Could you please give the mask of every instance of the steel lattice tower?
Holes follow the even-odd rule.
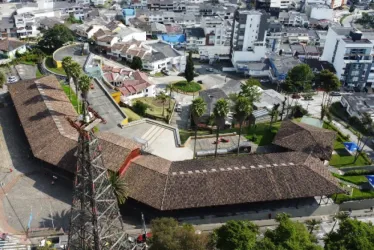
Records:
[[[104,165],[100,146],[97,138],[94,133],[93,128],[101,122],[105,122],[96,112],[86,106],[86,102],[84,102],[83,113],[83,119],[75,121],[68,119],[72,126],[78,130],[79,134],[77,156],[77,165],[74,191],[71,212],[71,216],[68,245],[68,250],[103,250],[126,249],[123,244],[126,240],[121,218],[118,207],[117,200],[114,194],[113,189],[108,179],[108,172]]]

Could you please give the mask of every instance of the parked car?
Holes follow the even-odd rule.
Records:
[[[198,80],[197,83],[202,84],[204,83],[200,80]]]
[[[169,71],[165,69],[161,70],[161,72],[162,73],[167,76],[169,76]]]
[[[175,110],[178,112],[181,112],[182,111],[182,107],[180,103],[179,102],[176,106]]]
[[[10,76],[9,78],[8,76],[7,82],[9,83],[13,83],[18,81],[17,77],[15,76]]]
[[[212,68],[206,68],[206,71],[210,72],[214,72],[214,69]]]
[[[341,96],[341,93],[339,92],[332,92],[331,91],[330,96]]]

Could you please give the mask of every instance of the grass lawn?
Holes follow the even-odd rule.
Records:
[[[140,98],[137,98],[133,100],[133,104],[134,103],[138,100],[142,102],[147,104],[149,107],[146,112],[147,114],[158,117],[162,119],[163,119],[162,113],[163,109],[163,105],[161,101],[156,99],[155,97],[144,97]],[[164,107],[164,117],[166,117],[168,113],[167,110],[169,106],[169,99],[168,99],[165,104]],[[175,100],[171,100],[171,107],[173,107],[175,102]]]
[[[254,126],[251,126],[248,130],[248,127],[243,128],[242,131],[242,135],[246,138],[252,141],[260,146],[269,145],[273,140],[281,125],[281,122],[277,122],[273,123],[273,125],[271,131],[269,129],[270,122],[265,122],[267,123],[261,123]],[[220,133],[234,132],[238,133],[240,129],[238,129],[234,128],[220,131]]]
[[[36,65],[35,62],[23,60],[19,61],[20,64],[32,65],[32,66]]]
[[[346,201],[353,200],[357,200],[370,199],[374,198],[374,191],[361,190],[354,188],[353,189],[352,195],[340,194],[338,194],[336,199],[336,203],[340,203]]]
[[[344,142],[345,142],[339,135],[334,143],[334,149],[336,153],[337,154],[333,154],[330,161],[330,165],[338,168],[342,167],[353,166],[361,166],[370,165],[370,162],[367,162],[364,157],[360,154],[356,161],[354,161],[355,157],[354,155],[350,155],[346,150],[343,143]]]
[[[164,74],[160,72],[156,72],[156,73],[150,76],[155,77],[163,77],[164,75]]]
[[[122,109],[129,119],[129,122],[132,121],[140,120],[142,117],[137,114],[130,109],[128,108],[122,108]]]
[[[62,88],[67,96],[70,100],[70,101],[73,105],[76,111],[78,112],[77,106],[78,100],[76,95],[73,90],[71,90],[71,89],[68,85],[62,84],[61,83]],[[71,98],[69,98],[69,93],[71,92]]]
[[[195,133],[195,131],[189,131],[181,129],[179,129],[179,133],[182,145],[183,144],[184,144],[189,137],[192,136],[194,137]],[[198,136],[201,135],[207,135],[212,134],[208,131],[203,130],[199,131],[199,129],[197,132]]]
[[[44,76],[37,67],[36,72],[36,77],[39,78],[43,76]]]
[[[201,88],[200,84],[193,81],[192,80],[189,84],[187,81],[180,81],[174,84],[174,86],[179,90],[183,92],[191,93],[200,91],[201,89]]]
[[[368,182],[367,178],[363,175],[351,176],[340,175],[333,173],[333,176],[342,180],[345,181],[358,185],[361,185]]]
[[[45,64],[48,69],[53,72],[58,74],[65,75],[66,75],[65,70],[64,72],[63,68],[56,68],[53,62],[53,58],[51,56],[47,56],[49,57],[46,57]]]

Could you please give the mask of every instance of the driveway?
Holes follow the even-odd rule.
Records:
[[[321,105],[323,96],[323,92],[318,92],[316,96],[315,94],[313,97],[313,100],[308,101],[303,99],[302,98],[298,100],[298,104],[299,104],[308,111],[309,114],[313,116],[313,117],[320,118],[321,112]],[[341,97],[339,96],[333,96],[332,99],[332,103],[340,101]]]

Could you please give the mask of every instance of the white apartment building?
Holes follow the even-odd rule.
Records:
[[[75,0],[75,3],[78,5],[89,5],[90,4],[90,0]]]
[[[334,13],[332,8],[325,4],[311,4],[307,6],[306,6],[305,10],[307,15],[311,18],[318,20],[333,20]]]
[[[233,27],[233,33],[231,43],[231,58],[233,66],[239,71],[244,70],[237,67],[238,63],[258,61],[265,57],[266,47],[266,35],[268,27],[268,14],[259,11],[251,10],[237,10],[235,13]]]
[[[22,14],[16,15],[14,17],[17,35],[19,38],[36,37],[41,33],[40,32],[37,28],[35,21],[35,17],[36,16],[31,13],[26,13]]]
[[[347,0],[326,0],[326,4],[330,6],[333,9],[335,9],[343,6],[347,4]]]
[[[373,48],[373,42],[367,39],[362,37],[362,32],[350,28],[334,27],[330,27],[327,34],[324,50],[321,59],[329,62],[333,64],[337,75],[341,81],[343,81],[345,86],[354,87],[354,86],[362,88],[366,86],[368,81],[369,76],[372,70],[372,64],[373,58],[372,54]]]
[[[284,11],[279,13],[279,22],[285,25],[290,26],[299,27],[303,27],[304,25],[308,25],[309,22],[308,19],[307,15],[305,13],[295,12],[297,11],[292,11],[286,12]]]
[[[206,39],[207,41],[205,34],[204,29],[200,27],[197,27],[193,28],[187,28],[185,29],[186,43],[186,48],[189,49],[194,50],[198,50],[198,47],[207,45],[206,44]]]
[[[199,54],[201,59],[205,60],[209,60],[228,59],[230,54],[230,43],[232,32],[232,23],[230,20],[217,16],[213,16],[209,17],[203,17],[201,23],[201,28],[203,28],[205,33],[206,42],[206,46],[198,46]]]

